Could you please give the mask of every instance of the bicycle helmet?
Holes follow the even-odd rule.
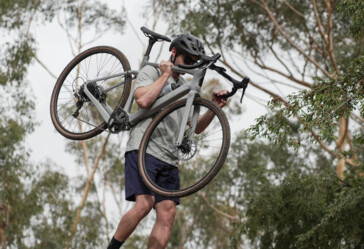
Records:
[[[202,43],[199,39],[192,35],[188,34],[179,34],[172,42],[169,49],[170,52],[174,46],[179,53],[187,54],[198,57],[199,59],[201,54],[205,55],[205,51]]]

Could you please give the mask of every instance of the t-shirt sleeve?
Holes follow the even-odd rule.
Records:
[[[146,86],[152,83],[159,78],[159,71],[155,68],[151,66],[147,65],[148,66],[143,67],[138,74],[135,84],[135,89],[140,88],[138,87]]]

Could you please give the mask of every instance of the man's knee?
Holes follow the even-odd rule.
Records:
[[[134,208],[140,215],[140,216],[144,217],[149,214],[149,213],[153,207],[154,203],[154,198],[153,196],[145,195],[138,195],[140,196],[136,196],[136,202]]]
[[[176,205],[174,201],[169,201],[163,201],[159,203],[156,205],[157,219],[161,222],[172,225],[173,222],[176,214]]]

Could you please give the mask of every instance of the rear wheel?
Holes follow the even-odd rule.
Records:
[[[199,134],[191,133],[191,125],[187,125],[184,135],[183,141],[180,146],[176,146],[177,138],[181,122],[179,121],[186,105],[186,100],[181,100],[174,103],[167,107],[155,117],[147,129],[143,137],[140,145],[138,159],[139,171],[144,182],[152,191],[160,195],[170,197],[181,197],[191,195],[205,186],[214,178],[221,168],[225,160],[228,153],[230,142],[230,128],[225,113],[216,105],[208,100],[200,98],[195,98],[193,105],[192,112],[200,117],[208,112],[211,118],[211,121],[207,128]],[[177,161],[178,165],[180,182],[180,189],[176,190],[163,187],[158,183],[158,175],[148,175],[148,161],[145,156],[148,154],[152,155],[163,161],[172,164]],[[192,116],[191,120],[195,120]],[[193,121],[188,123],[193,124]]]
[[[131,84],[132,79],[130,75],[120,75],[123,73],[130,70],[130,65],[125,55],[118,50],[114,48],[106,46],[100,46],[89,49],[76,56],[66,67],[61,74],[57,81],[52,94],[50,109],[52,122],[58,132],[67,138],[75,140],[84,140],[96,136],[106,129],[107,125],[96,108],[86,95],[84,91],[85,83],[96,79],[116,75],[113,77],[97,81],[87,85],[88,89],[99,102],[105,105],[109,105],[113,111],[120,107],[124,107],[130,92]]]

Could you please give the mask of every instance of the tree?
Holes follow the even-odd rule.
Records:
[[[76,186],[69,186],[70,179],[65,175],[55,170],[54,163],[50,161],[38,166],[34,163],[28,162],[30,151],[24,145],[25,136],[33,131],[35,123],[32,97],[27,90],[27,72],[29,64],[34,60],[39,63],[52,75],[50,71],[37,55],[36,37],[34,33],[36,24],[50,22],[56,17],[66,22],[60,24],[67,32],[70,42],[76,45],[71,48],[74,53],[79,53],[85,44],[82,36],[85,30],[94,30],[94,36],[89,32],[91,43],[111,27],[121,32],[124,24],[121,14],[98,2],[74,1],[61,2],[57,1],[2,1],[0,5],[0,29],[8,34],[1,43],[0,89],[1,95],[0,109],[2,114],[0,121],[0,172],[1,176],[0,187],[0,239],[2,248],[12,247],[21,248],[64,248],[72,245],[77,248],[85,248],[89,246],[102,247],[108,240],[106,236],[109,224],[105,215],[105,206],[96,198],[87,199],[89,190],[95,194],[96,184],[92,181],[105,147],[101,146],[100,155],[93,168],[88,172],[82,201],[76,208],[75,203],[76,195],[69,193],[77,193]],[[76,31],[75,36],[71,33],[72,29]],[[104,146],[108,140],[104,138]],[[88,148],[84,147],[86,155]],[[90,159],[85,158],[85,164]],[[111,187],[113,182],[109,181]]]
[[[252,197],[244,215],[245,221],[239,224],[240,233],[246,235],[250,242],[257,248],[362,248],[364,244],[364,231],[362,215],[363,195],[363,178],[358,175],[356,170],[347,174],[345,182],[337,180],[334,174],[327,172],[312,172],[298,171],[294,168],[278,181],[264,181]],[[358,148],[358,160],[363,162],[363,145]],[[322,160],[317,160],[317,166],[322,167]],[[328,161],[328,166],[332,162]]]
[[[252,80],[251,85],[272,97],[269,105],[271,112],[259,118],[250,131],[256,143],[251,144],[241,137],[231,148],[238,155],[229,157],[225,166],[232,172],[222,171],[216,180],[226,175],[229,181],[209,184],[217,187],[208,196],[209,203],[219,211],[228,210],[225,205],[236,203],[235,210],[240,215],[234,230],[230,230],[230,246],[237,249],[247,245],[256,248],[361,248],[363,244],[363,221],[359,217],[362,212],[363,190],[363,93],[363,3],[356,1],[263,1],[217,1],[163,1],[162,9],[176,32],[190,32],[202,39],[211,52],[221,52],[223,64],[242,78],[247,73]],[[229,190],[240,191],[240,197],[227,201]],[[253,74],[264,78],[271,85],[256,81]],[[198,229],[205,226],[200,224],[193,227],[198,235],[203,234]],[[213,218],[213,223],[206,223],[213,227],[220,223]],[[336,163],[336,174],[341,180],[337,179],[332,172]],[[269,141],[259,142],[259,137],[264,137]],[[199,218],[203,214],[191,209]],[[277,86],[284,88],[285,92],[277,91]],[[245,150],[245,144],[249,144],[250,151]],[[241,148],[238,153],[233,148]],[[344,165],[349,166],[344,172]],[[219,212],[214,212],[217,217]]]
[[[335,76],[346,72],[352,61],[359,58],[362,54],[363,43],[361,11],[363,3],[352,1],[343,1],[340,6],[352,14],[355,26],[351,26],[350,19],[336,8],[340,1],[332,0],[319,1],[313,0],[308,2],[296,1],[267,1],[263,0],[241,1],[232,0],[228,1],[216,0],[214,1],[164,1],[161,8],[174,26],[176,30],[190,32],[202,38],[211,53],[216,50],[222,54],[221,62],[238,75],[242,77],[244,71],[249,73],[252,86],[269,95],[276,101],[281,102],[285,107],[290,108],[290,103],[286,95],[280,91],[274,90],[279,86],[291,91],[295,89],[311,89],[316,76],[327,80],[333,80]],[[308,131],[310,138],[337,159],[337,175],[342,178],[345,164],[355,167],[354,157],[344,157],[349,147],[352,136],[350,132],[354,127],[356,123],[363,124],[363,118],[353,111],[348,116],[338,119],[332,128],[336,133],[334,141],[324,141],[319,134],[320,130],[315,127]],[[351,37],[348,32],[350,27],[355,27],[360,31],[356,37]],[[255,81],[254,73],[269,81],[270,85]],[[302,117],[297,114],[291,118],[301,123]],[[358,11],[352,13],[349,7]],[[353,83],[360,86],[361,81]]]

